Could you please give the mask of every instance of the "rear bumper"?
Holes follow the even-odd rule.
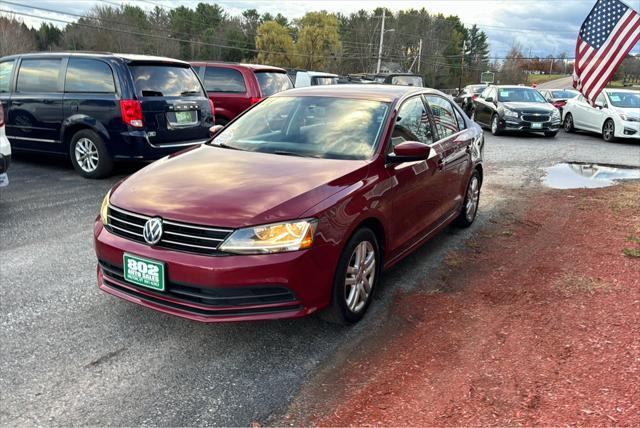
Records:
[[[308,315],[327,305],[331,295],[333,271],[323,266],[326,258],[314,253],[314,249],[297,252],[252,256],[208,256],[174,251],[150,246],[122,238],[107,231],[97,219],[94,227],[95,247],[98,260],[97,275],[99,288],[105,292],[125,300],[162,312],[201,322],[223,322],[294,318]],[[122,271],[124,252],[165,263],[166,290],[162,292],[144,288],[124,280]]]
[[[145,131],[133,131],[129,132],[124,132],[119,135],[122,144],[114,144],[112,151],[113,158],[117,160],[156,160],[186,148],[207,142],[210,138],[201,138],[193,140],[169,142],[170,143],[154,143]]]

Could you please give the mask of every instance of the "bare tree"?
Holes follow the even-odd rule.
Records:
[[[0,57],[7,55],[32,51],[36,50],[36,41],[35,37],[22,22],[19,21],[9,15],[10,16],[0,16]]]

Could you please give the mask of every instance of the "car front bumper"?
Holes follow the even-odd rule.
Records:
[[[561,122],[560,117],[556,120],[544,122],[532,122],[526,121],[516,118],[505,118],[500,121],[501,128],[506,131],[538,132],[557,132],[561,126]]]
[[[619,120],[615,125],[615,138],[625,138],[640,139],[640,122],[634,121],[625,121]]]
[[[159,311],[201,322],[220,322],[293,318],[309,315],[327,305],[330,301],[334,269],[327,269],[327,258],[322,249],[313,248],[309,250],[276,254],[213,256],[186,253],[153,247],[114,235],[105,229],[98,218],[94,226],[95,251],[98,259],[97,274],[99,288],[105,292],[125,300]],[[138,286],[125,280],[122,274],[124,252],[165,263],[166,289],[161,292]]]

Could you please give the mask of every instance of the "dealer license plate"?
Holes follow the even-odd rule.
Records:
[[[126,280],[137,285],[158,291],[165,291],[164,263],[143,258],[125,253],[123,257],[124,272],[124,276]]]
[[[543,124],[541,123],[532,123],[531,126],[532,129],[541,129],[543,128]]]
[[[193,123],[194,121],[193,116],[193,112],[189,111],[178,111],[180,112],[175,112],[176,118],[176,123],[181,124],[186,124]]]

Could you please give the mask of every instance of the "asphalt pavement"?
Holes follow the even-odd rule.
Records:
[[[569,76],[539,84],[536,89],[558,89],[573,88],[573,80],[572,76]]]
[[[301,385],[322,363],[344,349],[354,346],[387,320],[389,304],[397,291],[420,288],[428,289],[447,251],[462,247],[469,237],[480,236],[487,223],[509,205],[511,192],[540,189],[543,168],[564,161],[583,161],[640,166],[640,143],[607,143],[593,135],[560,133],[554,140],[538,136],[486,136],[486,176],[477,224],[464,231],[449,228],[382,277],[382,288],[365,320],[353,328],[330,325],[314,317],[288,321],[205,325],[158,313],[109,296],[98,291],[91,228],[105,192],[118,180],[140,166],[121,167],[118,176],[97,182],[79,177],[65,160],[29,155],[17,156],[9,171],[10,186],[0,191],[0,425],[160,425],[164,426],[223,425],[245,426],[253,422],[264,422],[287,405]]]

